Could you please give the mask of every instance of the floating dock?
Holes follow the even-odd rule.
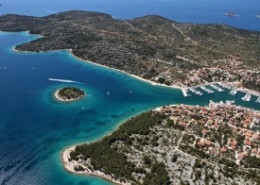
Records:
[[[219,92],[222,92],[225,91],[221,88],[213,84],[210,84],[211,87]]]
[[[199,87],[204,91],[210,94],[213,93],[215,92],[209,89],[204,86]]]
[[[190,91],[195,94],[201,96],[203,95],[203,93],[193,88],[189,88]]]

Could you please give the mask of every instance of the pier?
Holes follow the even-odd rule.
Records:
[[[187,92],[187,89],[185,88],[181,88],[183,96],[185,97],[189,96]]]
[[[206,92],[210,94],[213,93],[215,92],[209,89],[204,86],[200,86],[201,89]]]
[[[222,92],[225,91],[221,88],[213,84],[210,84],[211,87],[219,92]]]
[[[189,88],[190,91],[195,94],[201,96],[203,95],[203,93],[193,88]]]

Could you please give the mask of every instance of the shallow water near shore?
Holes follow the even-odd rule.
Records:
[[[235,100],[236,104],[260,110],[260,105],[253,101],[247,102],[242,101],[243,93],[234,96],[228,95],[228,89],[224,92],[197,96],[184,97],[179,89],[158,86],[154,86],[146,82],[138,80],[130,76],[120,72],[88,63],[79,61],[66,51],[56,51],[44,53],[29,53],[13,52],[12,49],[15,45],[38,38],[25,32],[16,33],[10,33],[0,32],[0,41],[1,45],[0,52],[0,103],[1,107],[0,112],[0,179],[1,185],[12,184],[26,185],[30,184],[39,185],[68,185],[103,185],[111,183],[95,177],[77,176],[64,170],[61,161],[60,154],[64,148],[74,144],[96,140],[116,129],[119,124],[129,118],[142,112],[162,105],[175,104],[207,105],[210,100],[216,101]],[[70,85],[78,87],[86,91],[87,95],[81,100],[70,103],[61,103],[53,100],[53,92],[58,89]],[[66,83],[49,81],[48,78],[72,80],[81,83]]]

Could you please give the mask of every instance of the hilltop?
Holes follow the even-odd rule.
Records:
[[[260,33],[258,32],[236,29],[225,25],[207,24],[192,24],[175,22],[159,16],[151,15],[129,20],[123,20],[115,19],[110,15],[102,13],[79,11],[69,11],[42,17],[37,17],[17,15],[11,14],[0,16],[0,30],[12,32],[23,31],[28,31],[33,34],[37,34],[45,36],[31,42],[22,44],[15,48],[20,51],[45,51],[63,49],[69,49],[77,57],[136,75],[145,79],[168,85],[191,86],[213,81],[232,82],[238,82],[241,86],[258,91],[260,91],[260,62]]]

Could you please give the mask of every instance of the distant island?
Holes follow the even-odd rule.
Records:
[[[80,59],[116,69],[142,78],[157,83],[169,86],[190,87],[211,82],[221,82],[238,87],[245,88],[260,92],[260,52],[259,48],[260,38],[260,32],[254,31],[249,31],[233,28],[225,25],[211,24],[200,24],[180,23],[159,16],[151,15],[146,16],[129,20],[123,20],[115,19],[110,15],[102,13],[81,11],[69,11],[42,17],[25,16],[10,14],[0,16],[0,30],[5,31],[29,31],[30,33],[45,36],[31,42],[22,44],[15,48],[19,51],[45,51],[62,49],[66,49]]]
[[[237,14],[233,12],[226,12],[225,15],[233,17],[233,16],[237,16]]]
[[[259,133],[260,127],[260,112],[228,104],[211,102],[208,107],[188,106],[185,105],[160,107],[130,119],[124,123],[115,131],[111,134],[96,142],[76,146],[66,149],[63,153],[64,166],[68,171],[80,174],[93,175],[104,178],[118,184],[128,185],[132,184],[153,185],[186,184],[254,184],[256,185],[260,183],[260,137]]]
[[[69,102],[73,101],[78,100],[85,96],[85,92],[82,90],[78,88],[74,87],[64,87],[66,88],[57,89],[59,90],[55,91],[54,95],[57,100],[64,102]]]

